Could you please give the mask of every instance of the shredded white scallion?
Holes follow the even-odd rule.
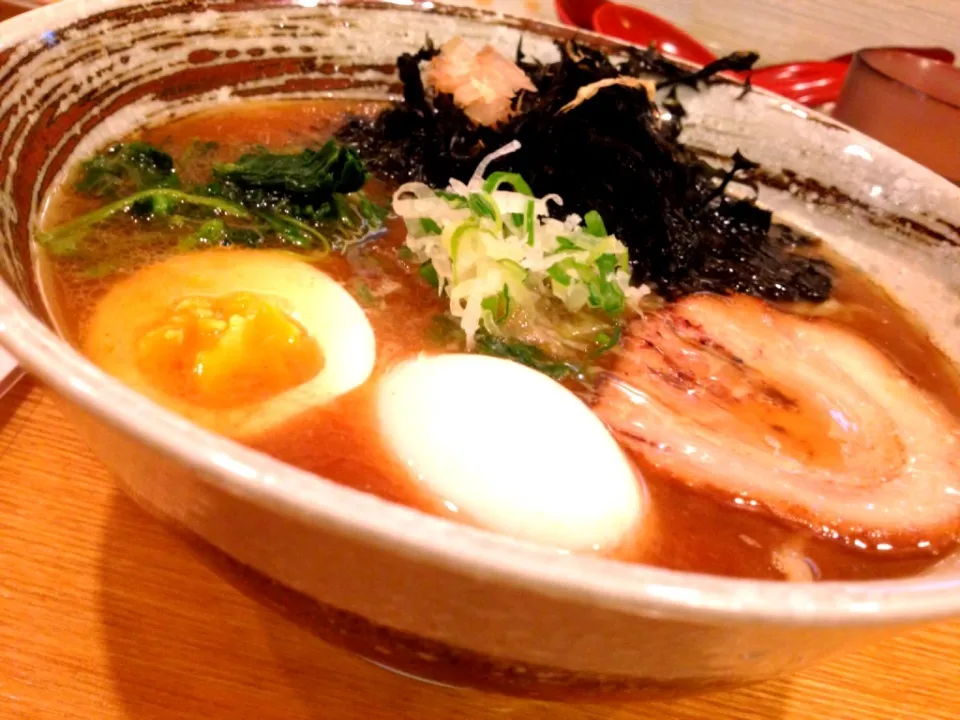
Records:
[[[592,312],[616,321],[627,306],[636,306],[649,289],[630,287],[628,249],[613,235],[607,234],[600,216],[593,211],[582,218],[572,214],[562,221],[549,217],[548,202],[562,207],[562,198],[555,194],[534,198],[523,178],[510,173],[485,174],[491,162],[521,148],[516,140],[485,157],[467,185],[452,178],[447,189],[439,192],[421,183],[406,183],[393,196],[393,210],[406,221],[408,235],[405,243],[425,272],[425,277],[435,277],[439,294],[448,294],[451,315],[459,321],[471,349],[480,327],[495,336],[509,335],[510,320],[520,314],[526,329],[548,321],[544,313],[551,302],[560,302],[568,313]]]
[[[519,141],[513,140],[500,148],[484,157],[478,165],[472,177],[468,186],[472,189],[482,187],[486,171],[490,164],[501,157],[508,155],[520,149],[521,145]]]

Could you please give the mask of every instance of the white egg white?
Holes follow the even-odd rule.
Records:
[[[646,503],[639,475],[602,422],[581,400],[560,384],[538,372],[508,360],[477,355],[453,354],[421,357],[401,364],[381,379],[377,389],[377,408],[383,434],[392,450],[410,470],[411,478],[432,495],[487,529],[571,551],[610,551],[623,544],[642,523]]]
[[[205,251],[176,256],[144,268],[112,287],[98,304],[84,338],[83,347],[90,358],[103,369],[145,395],[201,425],[234,438],[248,438],[276,427],[307,409],[323,404],[363,383],[373,370],[376,352],[374,333],[361,307],[336,281],[290,252],[230,249]],[[214,297],[243,292],[280,301],[287,312],[316,340],[322,350],[324,363],[319,373],[305,382],[263,401],[222,409],[197,406],[157,388],[139,371],[136,356],[138,340],[151,328],[156,326],[179,300],[190,297]]]

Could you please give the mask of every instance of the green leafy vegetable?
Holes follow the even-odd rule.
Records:
[[[95,197],[113,198],[123,193],[160,188],[177,188],[181,185],[175,173],[173,160],[170,155],[148,144],[140,142],[113,145],[104,152],[84,162],[81,166],[79,178],[74,186],[78,192]]]
[[[358,200],[357,206],[361,215],[371,226],[376,227],[382,224],[385,219],[389,216],[389,208],[372,202],[368,197],[358,192],[357,194]]]
[[[80,254],[80,248],[75,235],[56,235],[48,233],[44,233],[39,236],[38,241],[50,254],[56,257],[71,257]]]
[[[103,262],[86,268],[79,273],[85,278],[90,279],[97,279],[105,277],[111,274],[117,270],[116,264],[107,262]]]
[[[206,221],[193,233],[183,238],[178,245],[180,249],[187,250],[205,246],[222,246],[239,245],[251,247],[257,247],[263,240],[262,234],[255,230],[248,228],[234,227],[227,224],[220,218]]]
[[[285,214],[269,210],[254,212],[256,217],[263,221],[274,233],[284,241],[303,249],[311,249],[318,246],[325,250],[329,250],[331,246],[330,240],[318,229],[307,223]]]
[[[235,245],[258,246],[271,236],[298,248],[329,250],[335,238],[346,243],[382,226],[388,211],[358,192],[368,177],[355,151],[329,140],[320,150],[307,150],[294,154],[262,152],[243,155],[236,162],[214,165],[212,181],[190,191],[181,188],[171,156],[142,142],[115,145],[83,163],[76,186],[78,191],[96,197],[112,198],[124,192],[131,193],[38,238],[39,242],[53,254],[63,256],[79,253],[84,236],[95,226],[123,213],[142,223],[165,222],[164,227],[187,230],[179,245],[184,248],[212,245]],[[184,157],[212,152],[218,148],[217,143],[194,143]],[[224,218],[241,219],[240,226],[226,225]]]
[[[558,362],[552,359],[536,346],[516,341],[511,341],[481,331],[476,334],[476,350],[482,354],[509,359],[520,363],[545,374],[554,379],[560,380],[572,375],[577,375],[581,372],[578,367],[570,363]]]
[[[344,207],[338,208],[335,196],[356,192],[364,185],[367,176],[359,157],[352,149],[339,146],[335,141],[329,141],[318,151],[307,149],[298,154],[254,153],[243,155],[236,162],[215,165],[213,171],[215,182],[210,189],[211,194],[218,194],[251,208],[267,208],[305,220],[329,219],[337,216]]]
[[[524,224],[526,235],[527,244],[532,247],[535,243],[535,234],[536,228],[535,219],[535,205],[532,200],[527,203],[524,219]]]
[[[340,193],[334,193],[332,199],[336,217],[342,224],[350,228],[354,228],[359,225],[361,219],[358,213],[351,208],[346,198],[346,196]]]
[[[179,190],[165,189],[157,189],[142,191],[113,202],[49,232],[41,233],[37,239],[39,244],[55,255],[68,255],[77,252],[80,243],[86,235],[95,225],[105,222],[117,214],[136,211],[137,216],[151,208],[168,207],[168,203],[193,206],[207,209],[227,216],[241,218],[252,218],[251,214],[244,208],[221,198],[217,198],[194,195]],[[151,215],[142,215],[148,220]]]
[[[130,214],[138,219],[148,221],[153,219],[170,217],[175,211],[179,202],[177,198],[166,193],[155,193],[142,197],[132,203],[127,210]]]
[[[509,340],[492,335],[482,329],[476,335],[476,351],[482,354],[511,360],[520,363],[545,374],[553,379],[560,380],[570,377],[580,377],[585,370],[575,364],[556,360],[534,345],[514,340]],[[465,339],[464,332],[455,319],[448,315],[436,315],[427,332],[427,340],[440,347],[449,348],[462,345]]]

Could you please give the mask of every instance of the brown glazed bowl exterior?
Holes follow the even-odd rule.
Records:
[[[525,51],[546,60],[557,56],[552,40],[569,36],[570,30],[428,3],[232,0],[70,0],[4,22],[0,32],[0,340],[26,367],[55,389],[93,449],[136,501],[177,528],[232,580],[328,640],[352,649],[378,663],[437,681],[529,696],[617,698],[692,691],[758,681],[805,665],[892,630],[959,613],[960,573],[946,565],[932,575],[897,581],[798,585],[725,579],[580,557],[571,557],[425,515],[303,472],[192,426],[118,384],[88,363],[51,331],[34,276],[31,237],[44,198],[68,163],[137,126],[210,105],[258,98],[338,96],[384,97],[397,89],[391,62],[399,53],[458,34],[513,52],[522,33]],[[773,96],[720,84],[684,98],[689,113],[684,139],[716,157],[729,157],[738,147],[768,172],[759,199],[865,269],[927,324],[935,341],[952,357],[960,357],[956,288],[960,286],[960,192],[937,176],[857,133]]]

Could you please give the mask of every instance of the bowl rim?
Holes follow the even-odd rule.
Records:
[[[133,391],[101,371],[33,314],[6,283],[0,283],[0,341],[24,366],[69,402],[202,474],[203,479],[219,489],[307,523],[325,525],[334,531],[458,573],[524,587],[545,595],[637,615],[714,624],[736,622],[808,626],[905,624],[960,614],[960,579],[917,576],[893,580],[831,581],[805,584],[721,577],[591,557],[564,555],[546,548],[423,513],[302,470],[196,426]],[[100,11],[167,0],[64,0],[2,22],[3,45],[10,46],[35,36],[49,25],[62,26]],[[434,8],[471,17],[486,16],[496,23],[505,15],[413,0],[364,0],[357,9],[427,12]],[[342,4],[335,0],[259,0],[264,10],[289,5],[309,6]],[[558,24],[522,21],[529,29],[567,30]],[[613,46],[627,44],[602,39]],[[242,12],[258,9],[245,6]]]

